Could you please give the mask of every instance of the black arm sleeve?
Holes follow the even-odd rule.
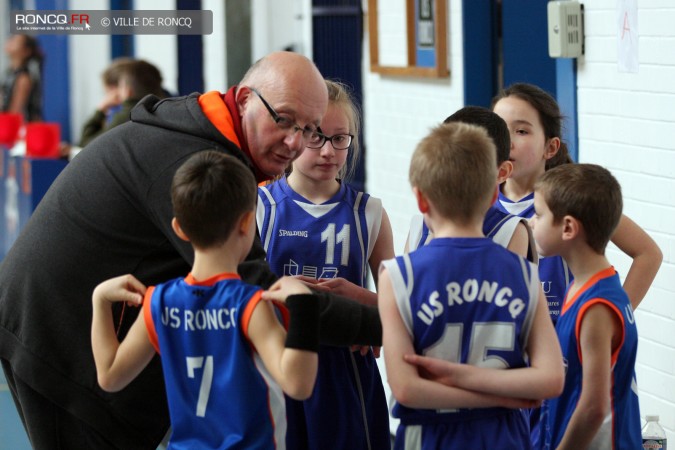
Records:
[[[317,297],[320,303],[320,340],[322,344],[337,346],[359,345],[382,346],[382,327],[377,307],[363,305],[353,300],[340,296],[323,293],[316,293]]]
[[[319,303],[314,294],[297,294],[288,296],[286,303],[290,316],[290,323],[288,328],[285,347],[315,352],[319,351]]]
[[[321,292],[323,293],[315,293],[319,302],[320,340],[321,344],[337,346],[362,345],[381,346],[382,340],[382,328],[377,308],[372,306],[366,306],[345,297]],[[250,252],[245,261],[238,266],[238,272],[245,282],[260,286],[264,289],[268,289],[278,278],[272,271],[266,260],[266,255],[259,237],[256,235]]]

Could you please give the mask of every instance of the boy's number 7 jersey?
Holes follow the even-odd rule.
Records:
[[[357,191],[343,183],[335,196],[326,202],[318,205],[310,202],[292,190],[285,177],[268,186],[259,188],[257,215],[258,230],[272,270],[279,276],[291,276],[302,275],[316,279],[342,277],[360,286],[367,286],[368,261],[379,232],[382,214],[381,202],[365,193]]]

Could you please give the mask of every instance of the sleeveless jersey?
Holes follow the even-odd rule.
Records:
[[[573,277],[565,261],[559,256],[542,257],[540,254],[538,263],[539,271],[539,276],[547,301],[551,318],[554,324],[556,323],[560,314],[561,307],[567,288],[572,281]],[[495,205],[499,209],[506,213],[513,214],[523,218],[530,219],[534,214],[534,193],[529,194],[518,202],[514,202],[507,198],[500,191],[498,200]]]
[[[486,238],[435,238],[430,242],[416,251],[382,263],[389,271],[400,315],[412,338],[415,353],[451,361],[501,369],[524,367],[528,364],[525,351],[538,299],[539,282],[535,265]],[[426,428],[442,424],[440,434],[454,434],[468,422],[479,423],[482,432],[472,437],[480,442],[481,435],[489,436],[493,443],[517,442],[516,448],[529,447],[528,427],[524,416],[517,410],[497,408],[445,410],[414,409],[395,403],[393,414],[402,420],[397,435],[397,448],[416,448],[402,445],[399,441],[415,439],[400,427],[409,427],[412,434],[421,434],[423,441]],[[464,440],[453,444],[453,448],[476,448],[476,442]],[[503,427],[504,419],[517,423],[517,427]]]
[[[505,212],[493,205],[486,214],[484,221],[482,230],[484,235],[507,249],[518,224],[522,222],[526,225],[529,243],[528,248],[528,260],[536,264],[538,260],[538,257],[531,229],[527,223],[526,219]],[[422,246],[427,244],[433,237],[423,220],[423,216],[418,214],[412,217],[408,239],[408,251],[411,252]]]
[[[237,274],[222,274],[199,283],[190,274],[184,279],[177,279],[149,288],[144,299],[143,311],[151,342],[161,357],[172,427],[169,448],[232,449],[258,449],[285,448],[286,419],[283,392],[268,372],[247,337],[248,320],[260,300],[261,288],[244,283]]]
[[[380,229],[382,213],[381,201],[342,183],[338,192],[326,202],[319,205],[312,203],[291,189],[285,177],[267,186],[260,187],[257,214],[258,229],[272,270],[278,275],[303,275],[315,278],[329,278],[342,277],[362,287],[367,286],[368,262]],[[390,450],[389,419],[384,389],[378,367],[372,352],[364,357],[345,348],[321,345],[319,353],[319,364],[315,387],[311,397],[303,402],[287,399],[288,434],[287,448],[319,450],[335,448]]]
[[[566,363],[566,369],[564,389],[561,396],[546,401],[542,409],[542,425],[544,429],[545,448],[556,448],[561,440],[580,397],[583,372],[582,356],[580,352],[579,334],[584,314],[593,305],[602,304],[608,306],[620,320],[623,334],[619,348],[611,356],[611,400],[610,417],[611,430],[606,437],[607,441],[599,448],[626,449],[641,448],[641,426],[635,370],[638,336],[632,308],[628,298],[621,285],[620,279],[613,267],[598,272],[571,298],[566,298],[556,329]]]
[[[358,191],[343,183],[335,196],[325,203],[318,205],[310,202],[292,190],[284,177],[268,186],[259,188],[259,199],[257,211],[258,229],[272,269],[277,275],[303,275],[318,279],[342,277],[362,286],[366,286],[368,270],[368,258],[374,246],[381,223],[382,209],[380,200]]]

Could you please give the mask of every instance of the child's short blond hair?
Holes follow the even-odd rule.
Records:
[[[411,185],[423,193],[442,217],[465,223],[485,214],[490,205],[496,188],[495,183],[497,176],[495,144],[483,127],[458,122],[439,125],[433,131],[419,143],[413,155],[409,171],[409,178]]]

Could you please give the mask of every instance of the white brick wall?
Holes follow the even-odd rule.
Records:
[[[675,32],[672,26],[675,16],[675,4],[664,0],[640,1],[638,5],[639,55],[639,73],[619,73],[617,67],[617,1],[586,1],[586,55],[578,63],[578,80],[580,161],[602,164],[610,169],[622,185],[625,202],[625,213],[639,224],[657,241],[664,255],[663,264],[651,289],[635,314],[640,336],[637,370],[642,415],[658,413],[671,441],[675,440],[675,256],[675,200],[672,193],[675,188]],[[620,272],[626,274],[631,261],[613,246],[607,253]]]
[[[402,253],[411,216],[418,213],[408,181],[408,169],[410,158],[418,142],[429,132],[430,128],[440,123],[448,116],[463,106],[463,86],[461,24],[461,1],[450,0],[448,4],[449,58],[450,77],[441,79],[383,76],[370,72],[368,65],[369,57],[367,29],[364,42],[364,120],[367,125],[365,139],[368,157],[366,161],[367,179],[367,190],[373,195],[382,199],[384,206],[392,221],[395,251]],[[400,39],[385,39],[381,37],[379,41],[380,64],[396,66],[405,65],[405,47]],[[380,15],[384,14],[389,18],[385,21],[380,20],[380,29],[386,23],[387,33],[392,34],[398,26],[398,36],[405,36],[405,23],[402,17],[405,2],[387,2],[386,7],[380,6]],[[398,58],[394,57],[393,53],[399,53]]]
[[[585,2],[586,18],[586,55],[578,60],[579,156],[580,162],[594,162],[608,167],[619,180],[624,191],[625,213],[640,225],[656,240],[664,254],[663,264],[651,289],[635,314],[640,335],[637,370],[642,415],[658,414],[671,442],[675,440],[675,211],[675,70],[675,3],[670,0],[640,0],[638,6],[639,40],[639,74],[618,73],[617,65],[618,0],[595,0]],[[373,73],[364,64],[364,104],[366,131],[368,191],[381,199],[392,221],[395,250],[401,253],[406,238],[410,217],[417,212],[407,179],[408,163],[416,144],[431,128],[463,105],[463,77],[461,35],[461,1],[449,0],[449,62],[451,73],[449,79],[438,80],[381,76]],[[622,274],[627,272],[630,261],[613,246],[608,251],[608,256]],[[392,55],[387,40],[380,40],[380,54]],[[364,61],[369,61],[366,38]]]

